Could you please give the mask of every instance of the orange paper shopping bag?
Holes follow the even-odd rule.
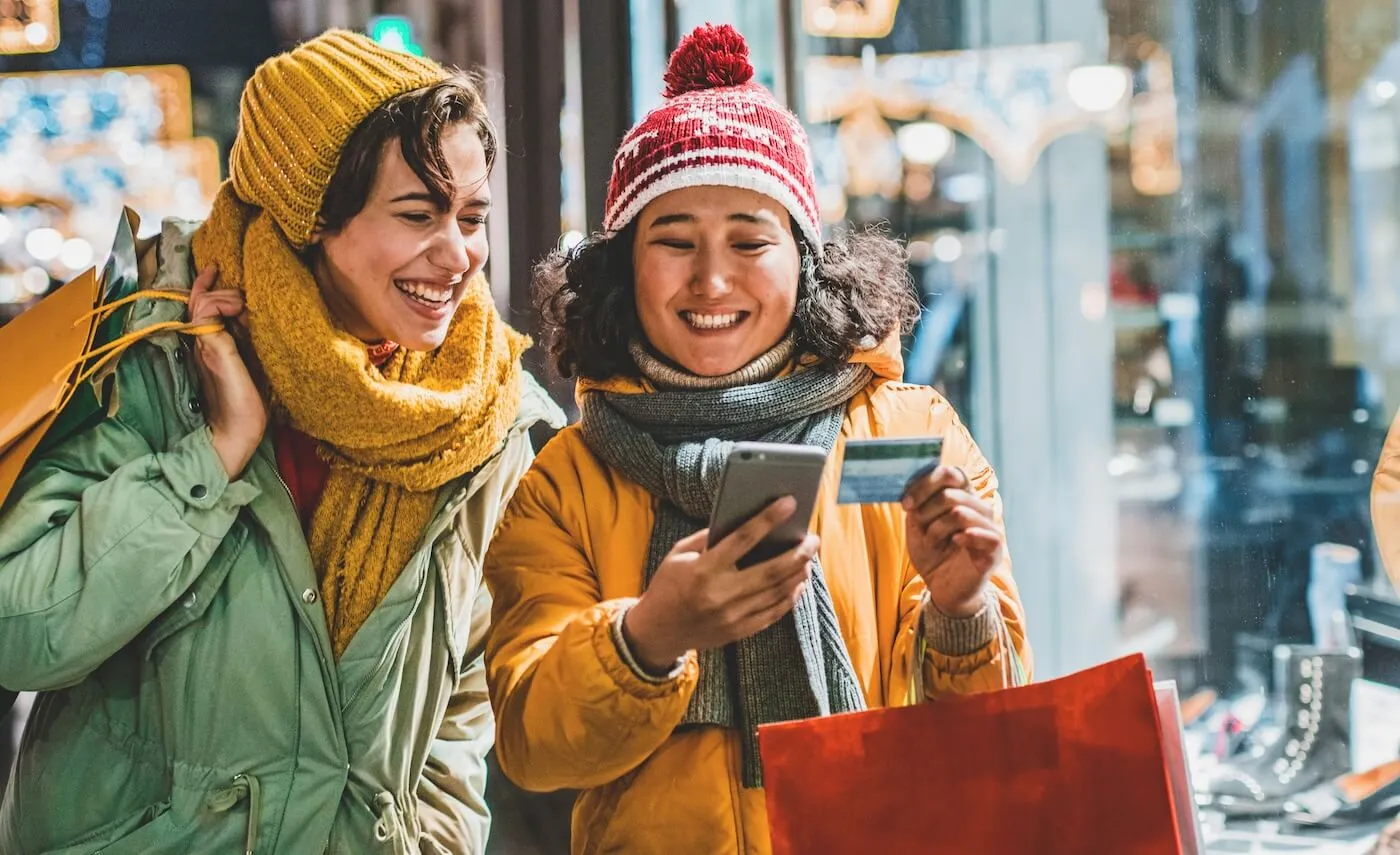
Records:
[[[1179,855],[1180,844],[1152,680],[1142,655],[1117,660],[1064,678],[988,694],[762,727],[759,734],[774,855],[877,853],[884,855]]]
[[[72,390],[73,362],[90,346],[97,323],[89,316],[99,297],[99,283],[94,270],[89,270],[53,293],[0,329],[0,363],[9,366],[7,378],[0,395],[0,504],[5,499],[25,464],[59,415],[60,404]]]

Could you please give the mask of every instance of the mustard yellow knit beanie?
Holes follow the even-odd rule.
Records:
[[[238,131],[230,155],[230,180],[240,200],[268,211],[292,245],[300,249],[309,243],[324,194],[349,136],[375,109],[394,96],[443,81],[449,73],[434,61],[387,49],[362,34],[333,29],[261,64],[247,83],[242,93]]]

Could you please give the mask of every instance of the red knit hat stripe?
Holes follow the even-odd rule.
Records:
[[[653,162],[636,172],[627,186],[618,188],[616,197],[610,201],[603,225],[605,231],[615,233],[634,220],[649,202],[670,191],[692,186],[725,186],[753,190],[774,199],[788,209],[813,248],[819,250],[822,242],[819,212],[807,189],[808,183],[799,181],[781,164],[762,153],[739,148],[708,148],[681,152],[673,156],[650,158]]]

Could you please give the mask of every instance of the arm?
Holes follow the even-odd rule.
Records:
[[[945,615],[930,601],[925,583],[906,557],[905,584],[901,599],[901,641],[907,648],[908,661],[918,661],[921,666],[912,699],[981,692],[1024,684],[1030,680],[1031,655],[1025,632],[1025,618],[1012,574],[1010,556],[1003,550],[1002,558],[984,586],[985,605],[978,613],[961,618]],[[938,397],[933,404],[931,433],[944,436],[943,464],[961,469],[970,481],[970,490],[991,507],[994,524],[1004,533],[1004,522],[996,474],[948,403]],[[902,510],[899,529],[903,530]]]
[[[633,600],[602,600],[594,572],[574,533],[583,525],[575,512],[582,506],[582,489],[572,460],[556,458],[558,473],[539,465],[526,476],[510,507],[486,561],[486,578],[494,598],[493,631],[485,654],[490,691],[497,718],[497,757],[505,773],[522,788],[535,791],[593,787],[612,781],[639,765],[667,739],[684,714],[699,673],[693,652],[674,676],[655,682],[644,679],[625,663],[614,638],[614,620]]]
[[[53,450],[22,476],[0,516],[0,669],[0,684],[12,690],[54,690],[78,683],[132,640],[199,577],[240,511],[259,491],[249,483],[229,480],[206,427],[197,429],[164,451],[155,451],[140,433],[114,415]]]
[[[457,529],[463,547],[470,559],[462,564],[478,574],[470,581],[471,603],[468,638],[462,661],[466,663],[430,750],[417,788],[419,817],[423,832],[418,845],[424,855],[484,853],[490,826],[490,813],[486,801],[487,756],[494,742],[494,720],[487,691],[484,651],[490,625],[492,599],[477,569],[505,506],[534,457],[528,435],[522,432],[509,440],[489,481],[479,486],[479,493],[462,512]]]

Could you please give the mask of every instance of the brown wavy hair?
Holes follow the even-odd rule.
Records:
[[[406,162],[424,184],[437,207],[446,209],[453,197],[453,175],[442,149],[442,137],[462,122],[473,127],[484,149],[488,174],[493,167],[498,153],[497,133],[482,96],[480,79],[476,74],[453,68],[448,77],[436,83],[392,97],[372,111],[351,134],[342,150],[337,168],[327,187],[318,216],[317,228],[335,233],[364,208],[374,185],[385,147],[396,140]]]
[[[631,340],[644,338],[636,310],[632,256],[636,225],[631,225],[610,238],[597,233],[569,250],[557,249],[535,266],[533,273],[534,298],[541,318],[541,335],[551,364],[561,377],[597,380],[637,376],[639,372],[627,348]],[[857,349],[871,347],[893,332],[908,333],[922,310],[908,273],[906,248],[883,231],[874,229],[837,236],[826,244],[820,261],[805,240],[798,236],[801,265],[793,325],[798,351],[832,367],[846,363]]]

